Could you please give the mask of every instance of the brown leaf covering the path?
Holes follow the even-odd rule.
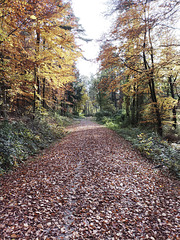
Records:
[[[118,136],[112,131],[87,120],[83,120],[81,123],[71,128],[72,132],[59,143],[44,151],[42,156],[38,156],[36,160],[28,163],[15,171],[8,174],[1,178],[0,195],[0,239],[95,239],[103,240],[130,239],[146,239],[169,240],[180,239],[180,218],[179,214],[180,200],[178,181],[171,179],[166,176],[162,175],[160,171],[152,168],[152,165],[137,152],[133,150],[130,144]]]

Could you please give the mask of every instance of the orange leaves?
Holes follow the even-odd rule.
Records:
[[[174,94],[175,90],[176,81],[178,82],[177,74],[179,70],[178,60],[179,52],[178,45],[176,37],[172,33],[167,26],[172,26],[172,18],[176,19],[179,6],[175,3],[169,4],[173,1],[167,0],[168,4],[164,4],[159,1],[155,4],[155,1],[112,1],[116,14],[112,29],[107,39],[103,41],[98,59],[101,73],[100,80],[100,86],[102,90],[110,92],[121,89],[125,96],[128,96],[129,102],[124,104],[127,118],[131,117],[131,123],[135,124],[140,122],[140,116],[142,116],[142,121],[146,120],[148,116],[149,120],[157,123],[158,134],[162,135],[162,122],[165,126],[167,123],[172,124],[172,119],[174,122],[173,127],[176,127],[177,123],[176,110],[178,94]],[[154,109],[148,111],[149,103],[153,103]],[[168,82],[170,77],[174,78],[173,86]],[[172,12],[171,16],[166,16],[168,9]],[[174,100],[170,100],[169,93],[173,95]],[[131,114],[128,109],[132,109]],[[163,26],[162,23],[167,22]],[[148,115],[146,113],[149,111]]]
[[[71,127],[72,132],[63,140],[50,148],[44,152],[44,156],[37,156],[36,160],[28,163],[24,166],[2,178],[0,188],[1,193],[0,202],[1,219],[0,228],[0,234],[3,239],[52,239],[112,239],[116,240],[121,239],[179,239],[179,194],[178,196],[179,185],[177,181],[154,171],[151,164],[138,153],[134,151],[129,143],[110,130],[87,120],[82,120],[82,122]]]
[[[117,47],[114,46],[109,43],[105,43],[101,46],[101,50],[97,59],[100,63],[100,70],[102,73],[101,80],[99,84],[99,87],[105,90],[111,91],[115,91],[118,87],[119,89],[119,80],[117,75],[119,68],[119,58],[117,52]]]
[[[101,50],[99,55],[97,59],[99,62],[100,60],[101,68],[99,69],[104,70],[109,69],[113,67],[118,64],[118,56],[116,52],[117,50],[117,48],[112,45],[108,43],[105,43],[105,44],[101,46]]]
[[[15,234],[13,234],[12,233],[11,238],[15,239],[13,238],[17,238],[19,237]]]
[[[31,1],[9,0],[11,1],[6,1],[0,5],[0,12],[2,16],[2,22],[0,30],[0,38],[2,57],[1,66],[3,69],[2,76],[4,83],[8,85],[7,97],[12,97],[11,102],[13,106],[12,109],[16,106],[16,101],[22,98],[26,98],[28,104],[32,105],[32,101],[36,100],[31,97],[35,95],[34,90],[37,92],[36,97],[42,100],[46,89],[48,90],[47,99],[53,106],[54,102],[52,95],[56,92],[56,98],[63,94],[64,89],[60,95],[61,88],[65,89],[67,84],[75,80],[75,63],[80,55],[79,50],[75,42],[75,31],[71,30],[77,26],[75,17],[69,17],[73,15],[70,3],[65,3],[61,1],[51,0],[35,1]],[[34,84],[37,85],[37,89],[33,88]],[[44,89],[44,94],[42,89],[42,84]],[[44,81],[44,85],[40,82]],[[44,102],[46,99],[44,96]]]

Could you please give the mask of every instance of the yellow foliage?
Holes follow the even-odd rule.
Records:
[[[178,100],[171,97],[164,97],[162,98],[158,98],[158,103],[159,107],[161,110],[162,111],[163,111],[174,109],[172,108],[178,104]]]
[[[25,97],[29,94],[29,98],[33,99],[34,89],[38,91],[36,79],[41,82],[40,87],[41,89],[43,79],[45,79],[46,95],[48,95],[49,101],[52,101],[52,95],[57,94],[62,91],[62,94],[67,84],[75,80],[75,64],[81,52],[75,42],[75,31],[70,30],[77,27],[76,20],[73,15],[70,3],[62,3],[59,6],[59,1],[53,0],[45,0],[32,4],[26,1],[13,0],[13,5],[11,1],[6,1],[0,5],[0,10],[1,21],[0,33],[1,49],[0,49],[3,54],[3,66],[1,60],[1,66],[4,83],[10,87],[8,93],[16,102],[16,97],[21,95]],[[40,90],[41,94],[36,94],[40,100],[42,98],[42,89]],[[23,24],[20,26],[20,22]]]

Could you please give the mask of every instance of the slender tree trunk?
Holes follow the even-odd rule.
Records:
[[[136,101],[136,123],[139,124],[139,116],[140,106],[139,102],[140,104],[140,97],[138,93],[138,86],[137,84],[137,88]]]
[[[4,71],[4,51],[3,51],[4,49],[2,43],[2,41],[0,45],[1,47],[0,57],[1,59],[1,79],[0,86],[1,94],[0,98],[2,99],[2,103],[0,105],[0,114],[1,114],[3,118],[7,119],[6,109],[5,92],[5,88]],[[4,17],[1,17],[1,29],[3,32]],[[4,9],[2,9],[2,16],[4,16]]]
[[[132,104],[132,108],[131,115],[132,115],[131,119],[131,123],[134,127],[136,124],[135,116],[136,108],[136,88],[134,84],[134,94],[132,98],[133,98]]]
[[[40,47],[40,34],[39,25],[36,31],[37,38],[36,41],[36,55],[40,54],[39,53]],[[37,77],[37,92],[40,96],[40,80],[38,76]],[[38,68],[37,66],[37,70],[38,72]]]
[[[116,109],[117,109],[117,101],[116,92],[112,92],[111,95],[112,102],[113,102]]]
[[[128,120],[130,116],[129,105],[130,107],[130,100],[129,96],[126,95],[125,97],[126,109],[126,116]]]
[[[117,111],[117,99],[116,92],[114,92],[114,105]]]
[[[119,104],[119,109],[122,109],[123,97],[123,93],[121,89],[119,89],[119,102],[118,106]]]
[[[0,84],[1,90],[2,104],[0,106],[0,112],[2,116],[6,121],[7,119],[7,97],[5,80],[4,73],[4,56],[3,51],[2,49],[0,54],[1,58],[1,69],[2,67],[1,75],[2,73],[1,78],[1,82]],[[1,46],[2,48],[4,47],[2,46]]]
[[[20,107],[20,94],[18,92],[17,94],[16,105],[18,111]]]
[[[45,98],[46,84],[46,80],[47,79],[43,78],[43,85],[42,94],[43,100],[42,103],[44,109],[45,107]],[[43,39],[43,50],[45,50],[45,39]]]
[[[154,61],[153,56],[154,58],[153,52],[153,48],[151,40],[150,32],[150,28],[148,31],[149,35],[149,41],[151,48],[150,48],[151,66],[152,64],[151,68],[148,64],[146,57],[146,41],[147,29],[145,29],[144,37],[143,52],[143,60],[146,73],[147,77],[149,80],[149,86],[151,98],[153,104],[155,109],[157,124],[157,130],[160,136],[162,136],[162,124],[161,115],[158,106],[156,95],[154,80]]]
[[[174,85],[172,80],[172,76],[170,76],[169,79],[170,89],[172,98],[175,99],[174,89]],[[174,106],[172,111],[173,113],[173,120],[174,124],[173,122],[173,126],[176,130],[177,126],[177,122],[176,111],[176,106]]]
[[[44,78],[43,78],[43,94],[42,92],[43,96],[43,102],[42,103],[44,109],[45,107],[45,89],[46,85],[45,87],[46,83],[46,79]]]
[[[36,107],[36,89],[37,75],[37,70],[36,65],[35,63],[34,70],[34,87],[33,85],[34,89],[34,93],[33,106],[33,119],[35,119]]]
[[[1,111],[2,109],[2,115],[5,120],[7,120],[7,98],[6,87],[4,83],[3,84],[3,85],[1,89],[2,89],[2,104],[1,107],[2,105]]]
[[[100,107],[100,111],[102,111],[102,95],[100,91],[99,90],[98,97],[98,102]]]
[[[37,21],[36,36],[36,42],[35,53],[35,57],[36,61],[34,67],[34,93],[33,108],[33,118],[35,118],[36,108],[36,106],[37,94],[41,95],[40,94],[40,81],[38,75],[37,77],[38,68],[37,61],[37,57],[39,53],[40,45],[40,31],[38,22]]]

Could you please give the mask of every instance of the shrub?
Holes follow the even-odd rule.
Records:
[[[107,127],[116,131],[116,132],[127,140],[131,142],[134,147],[136,148],[144,155],[149,159],[156,164],[162,164],[167,167],[170,171],[180,178],[180,151],[178,148],[164,140],[160,137],[154,132],[150,131],[146,131],[139,128],[121,128],[120,125],[115,123],[115,122],[109,120],[107,121],[108,120],[104,121]]]
[[[111,113],[107,111],[101,110],[103,111],[100,111],[95,114],[96,120],[97,121],[102,121],[104,117],[112,117],[112,113]]]
[[[3,169],[8,169],[12,167],[12,166],[16,166],[19,162],[22,162],[22,160],[27,158],[28,154],[37,152],[37,145],[40,145],[40,140],[37,136],[33,134],[32,130],[28,129],[22,122],[9,122],[5,121],[1,123],[0,138],[0,146],[1,150],[0,157],[0,167]]]
[[[114,119],[117,124],[120,124],[124,122],[126,118],[126,116],[125,111],[121,110],[120,110],[117,112],[116,113],[114,116]]]
[[[15,166],[27,159],[28,156],[36,153],[40,150],[48,146],[49,144],[57,139],[61,139],[65,134],[63,126],[70,124],[72,122],[66,117],[62,117],[57,114],[47,113],[42,113],[38,112],[34,121],[29,121],[29,120],[25,123],[18,121],[9,122],[7,121],[2,121],[0,124],[0,150],[1,148],[0,157],[0,174],[5,170],[7,170]]]

